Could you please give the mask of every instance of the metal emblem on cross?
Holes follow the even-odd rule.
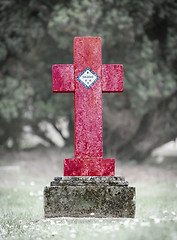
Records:
[[[75,78],[79,81],[88,89],[99,79],[99,75],[98,77],[88,66],[78,77]]]

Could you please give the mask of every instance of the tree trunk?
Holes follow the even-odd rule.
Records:
[[[127,132],[125,132],[124,139],[121,134],[124,129],[124,125],[119,125],[116,129],[112,129],[112,125],[108,125],[107,121],[107,132],[109,132],[110,130],[111,136],[109,135],[105,141],[109,145],[106,145],[107,153],[109,148],[112,148],[112,153],[117,155],[119,160],[125,160],[134,159],[140,162],[146,159],[153,149],[171,140],[176,138],[177,134],[177,126],[176,122],[177,116],[177,90],[170,96],[164,99],[140,118],[138,117],[136,122],[136,118],[130,110],[129,113],[129,121],[133,123],[129,125],[125,124]],[[107,109],[105,110],[110,112],[106,114],[109,115],[111,119],[115,118],[115,113],[111,112]],[[122,109],[122,119],[126,119],[127,113]],[[132,124],[134,127],[132,132]],[[121,116],[121,110],[119,114]]]

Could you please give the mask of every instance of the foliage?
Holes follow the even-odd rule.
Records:
[[[69,94],[52,94],[51,65],[55,63],[72,63],[73,47],[73,37],[78,36],[101,36],[103,45],[103,63],[124,63],[124,72],[125,94],[120,96],[104,94],[104,107],[115,113],[121,112],[125,117],[124,113],[127,108],[131,117],[136,119],[135,132],[129,128],[129,124],[125,126],[116,126],[115,135],[110,131],[112,127],[107,117],[110,113],[104,115],[105,140],[107,148],[111,147],[117,137],[120,137],[120,145],[115,146],[115,151],[131,140],[146,115],[153,109],[157,111],[160,102],[173,95],[176,89],[177,73],[176,69],[177,49],[176,23],[177,19],[177,5],[176,1],[155,0],[151,1],[137,1],[133,2],[129,0],[120,1],[108,0],[98,0],[48,1],[40,1],[34,0],[22,1],[13,0],[0,2],[0,60],[1,66],[0,79],[0,143],[5,146],[9,137],[14,139],[14,146],[18,146],[18,140],[22,131],[22,126],[29,123],[35,130],[41,120],[51,121],[55,127],[58,116],[66,116],[73,122],[73,96]],[[163,111],[169,111],[167,121],[172,118],[176,104],[171,102],[172,112],[168,110],[169,105]],[[154,146],[162,143],[157,140]],[[14,128],[18,129],[15,133],[11,132]],[[122,134],[120,129],[125,129]],[[163,138],[164,143],[167,138]]]

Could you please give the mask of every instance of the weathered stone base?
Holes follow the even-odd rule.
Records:
[[[44,190],[44,213],[45,217],[49,218],[58,217],[84,217],[123,218],[133,218],[135,215],[135,187],[128,187],[128,182],[122,177],[57,177],[51,182],[51,186],[46,186]]]

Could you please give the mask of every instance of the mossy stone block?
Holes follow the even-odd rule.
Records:
[[[50,182],[52,186],[46,186],[44,190],[44,213],[45,217],[49,218],[58,217],[101,217],[105,218],[109,217],[120,218],[133,218],[135,215],[135,187],[128,187],[128,182],[121,177],[62,177],[60,178],[55,178],[55,181]]]

